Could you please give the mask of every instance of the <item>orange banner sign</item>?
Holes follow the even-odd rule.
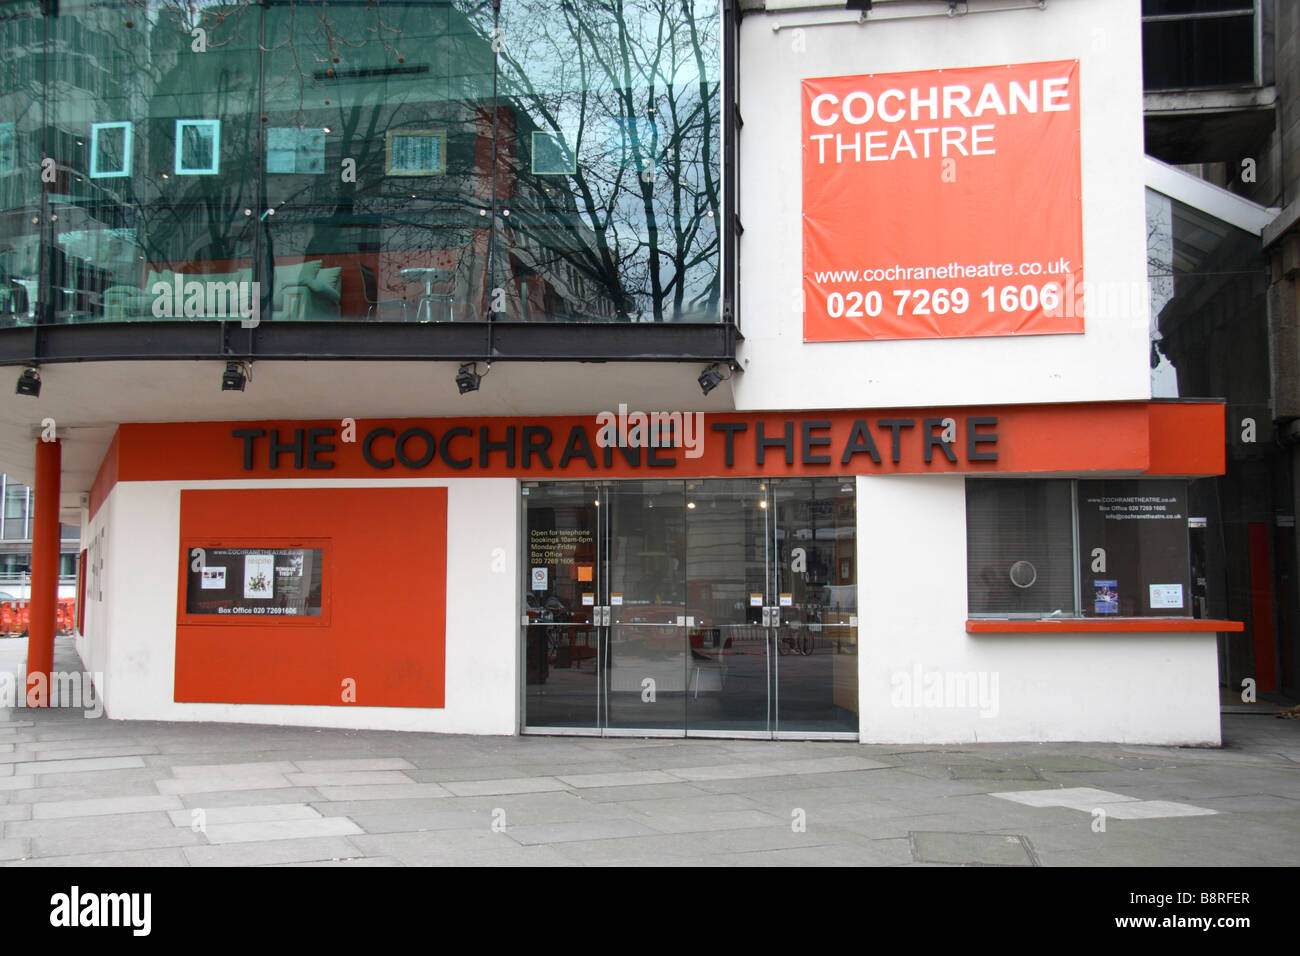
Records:
[[[811,79],[803,81],[803,142],[804,340],[809,342],[1083,332],[1079,84],[1077,60],[962,69]]]

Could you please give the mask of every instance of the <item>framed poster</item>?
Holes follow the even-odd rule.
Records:
[[[328,624],[328,540],[294,541],[267,539],[233,542],[205,540],[188,541],[183,551],[184,601],[180,616],[182,623],[229,623],[237,620],[261,624],[274,620],[304,624]]]
[[[403,176],[407,177],[439,175],[446,173],[446,131],[433,129],[411,129],[386,132],[385,161],[386,175],[396,177]]]
[[[91,179],[125,177],[131,172],[133,129],[131,122],[92,123],[91,129],[89,175]]]
[[[267,157],[266,172],[278,174],[305,174],[310,175],[323,174],[325,158],[325,132],[320,129],[299,129],[295,127],[284,128],[267,129]]]
[[[180,119],[175,121],[175,144],[174,171],[176,175],[216,175],[219,170],[220,135],[220,120],[206,119]]]

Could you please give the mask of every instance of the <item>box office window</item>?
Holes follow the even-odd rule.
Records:
[[[1187,486],[1185,481],[1106,480],[1078,482],[1077,503],[1079,547],[1081,612],[1085,616],[1190,616],[1190,571],[1187,520]]]
[[[1189,616],[1190,570],[1187,525],[1187,484],[1180,480],[1085,480],[973,479],[967,480],[968,611],[973,617],[1114,616]]]
[[[1005,617],[1040,617],[1054,613],[1073,615],[1075,606],[1072,499],[1070,480],[977,480],[967,480],[968,606],[971,614]]]

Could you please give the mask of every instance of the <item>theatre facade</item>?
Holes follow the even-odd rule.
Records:
[[[51,669],[49,527],[63,518],[83,529],[76,647],[112,718],[265,723],[457,733],[818,738],[900,743],[1069,739],[1213,745],[1219,741],[1218,645],[1242,626],[1207,616],[1196,483],[1223,473],[1227,417],[1216,398],[1151,399],[1139,16],[1128,1],[968,4],[960,17],[933,3],[881,0],[866,13],[830,3],[647,2],[618,15],[598,2],[224,3],[8,3],[1,25],[18,62],[0,81],[0,359],[21,383],[0,414],[0,465],[36,489],[30,675]]]

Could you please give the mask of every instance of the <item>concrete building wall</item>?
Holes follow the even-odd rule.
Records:
[[[860,703],[862,742],[963,743],[1024,740],[1095,741],[1155,744],[1218,745],[1220,741],[1216,643],[1215,634],[967,634],[965,479],[961,476],[858,478]]]
[[[103,601],[87,601],[86,635],[77,644],[88,670],[104,672],[105,713],[116,719],[187,720],[512,735],[518,728],[518,500],[515,480],[480,478],[470,480],[392,480],[382,486],[448,487],[446,646],[446,707],[439,709],[208,704],[176,703],[173,699],[178,599],[177,595],[181,488],[375,487],[376,482],[339,480],[303,481],[119,482],[90,524],[87,538],[106,529]],[[380,564],[375,573],[395,573]]]

